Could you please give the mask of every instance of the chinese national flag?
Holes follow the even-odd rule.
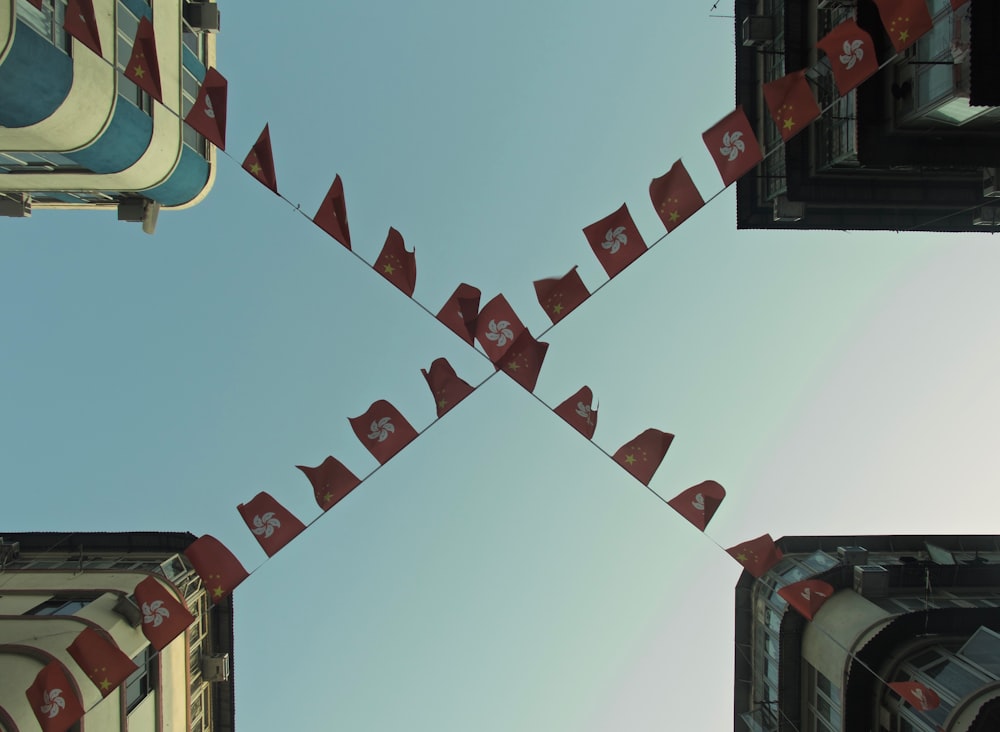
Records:
[[[349,419],[352,428],[358,438],[380,464],[384,464],[408,444],[417,437],[417,432],[393,405],[384,400],[378,400],[372,404],[366,412],[358,417]]]
[[[152,97],[162,103],[162,89],[155,43],[155,36],[152,23],[149,18],[143,17],[140,22],[133,46],[131,56],[124,72],[125,76]]]
[[[763,160],[763,155],[748,119],[743,111],[742,106],[738,106],[735,110],[721,120],[703,134],[703,139],[719,171],[725,186],[729,186]]]
[[[473,344],[481,296],[480,289],[464,283],[461,283],[436,316],[438,320],[444,324],[469,344]]]
[[[668,450],[673,439],[674,435],[651,428],[646,430],[635,438],[624,445],[613,455],[613,459],[634,477],[645,485],[648,485]]]
[[[937,693],[922,683],[909,681],[911,682],[891,682],[887,685],[895,692],[916,709],[922,712],[930,711],[937,708],[940,704],[940,698]]]
[[[429,371],[421,370],[434,396],[437,416],[441,417],[475,390],[472,386],[457,376],[453,368],[445,358],[438,358],[433,361]]]
[[[237,509],[262,548],[270,558],[305,529],[302,522],[270,495],[266,492],[260,492],[247,504],[239,504]]]
[[[617,275],[646,251],[646,246],[628,210],[627,205],[623,204],[618,210],[603,219],[584,228],[583,232],[595,254],[610,278]]]
[[[248,573],[236,557],[218,540],[210,535],[203,535],[190,545],[184,552],[203,582],[212,602],[217,603],[221,601],[228,595],[244,580],[248,577]]]
[[[312,485],[316,502],[323,511],[327,511],[359,485],[361,481],[337,459],[329,455],[320,466],[315,467],[295,466],[304,473]]]
[[[755,539],[744,542],[726,550],[738,562],[754,577],[759,578],[778,562],[782,559],[782,554],[773,541],[769,533]]]
[[[103,56],[98,25],[92,0],[68,0],[63,24],[64,30],[99,56]]]
[[[227,100],[227,81],[215,68],[208,68],[205,77],[193,106],[184,119],[186,124],[221,150],[225,149]]]
[[[951,0],[951,4],[953,11],[956,11],[968,2],[968,0]]]
[[[711,519],[725,497],[725,490],[717,481],[707,480],[682,492],[667,502],[671,507],[701,531],[704,532]]]
[[[52,660],[38,673],[33,683],[26,691],[26,696],[43,732],[66,732],[84,715],[84,709],[71,681],[67,670],[58,660]]]
[[[410,252],[405,249],[402,235],[394,228],[390,227],[384,246],[374,265],[374,269],[386,279],[411,298],[415,288],[416,272],[415,252]]]
[[[549,347],[548,343],[536,341],[526,329],[516,339],[499,362],[495,364],[498,370],[502,369],[505,373],[527,390],[532,392],[535,387],[545,355]]]
[[[874,0],[877,6],[884,26],[896,51],[901,52],[910,46],[933,28],[933,22],[925,0]]]
[[[807,125],[820,116],[821,112],[807,80],[804,70],[799,70],[763,85],[763,94],[772,118],[783,140],[787,141],[804,129]]]
[[[42,7],[43,0],[27,0],[35,7],[41,11]]]
[[[559,278],[550,278],[534,281],[533,285],[540,304],[553,323],[557,323],[588,298],[590,294],[574,266],[567,274]]]
[[[343,186],[340,176],[336,175],[330,188],[313,218],[314,223],[350,251],[351,245]]]
[[[241,166],[264,185],[277,194],[278,193],[272,151],[272,147],[269,132],[269,125],[265,123],[265,127],[243,162]]]
[[[183,602],[179,600],[162,584],[151,576],[139,582],[134,591],[134,597],[142,616],[142,631],[153,647],[158,651],[163,649],[196,620]]]
[[[668,233],[672,231],[701,208],[705,202],[682,162],[678,159],[664,176],[653,179],[649,187],[650,198],[655,209]]]
[[[849,18],[838,25],[815,45],[828,56],[839,95],[843,96],[858,86],[878,70],[878,64],[871,36],[859,27],[853,19]]]
[[[552,410],[589,440],[593,437],[597,421],[597,410],[592,407],[593,397],[590,387],[584,386],[580,390]]]
[[[66,649],[98,689],[104,698],[127,679],[138,667],[114,642],[91,627],[86,627]]]
[[[779,596],[786,600],[792,607],[811,622],[822,605],[833,595],[834,589],[830,584],[819,580],[803,580],[783,587],[778,590]]]
[[[484,306],[477,318],[475,336],[491,361],[495,364],[500,360],[511,347],[515,339],[526,329],[502,294],[498,294]]]

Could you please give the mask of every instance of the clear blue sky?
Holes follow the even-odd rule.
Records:
[[[494,378],[250,578],[236,593],[236,692],[239,729],[425,730],[439,732],[724,730],[731,728],[733,589],[741,569],[719,548],[762,534],[993,532],[997,510],[1000,296],[1000,250],[993,236],[819,232],[736,232],[729,190],[545,337],[552,344],[535,393],[553,406],[587,383],[601,404],[595,441],[610,451],[651,425],[678,435],[651,487],[667,497],[710,477],[730,492],[705,538],[508,379]],[[346,422],[378,398],[389,399],[420,429],[433,421],[433,402],[419,371],[443,355],[473,384],[492,371],[481,357],[225,158],[213,194],[193,211],[162,214],[155,238],[105,215],[39,211],[31,220],[0,220],[0,469],[6,530],[187,530],[219,536],[252,569],[264,558],[234,507],[266,489],[306,521],[318,512],[298,464],[316,465],[332,453],[361,475],[375,466]],[[506,295],[534,333],[548,325],[530,283],[576,266],[591,290],[605,279],[580,230],[627,202],[648,243],[663,232],[645,194],[649,180],[682,156],[706,197],[720,185],[699,135],[733,108],[732,21],[708,18],[710,3],[594,2],[344,2],[289,9],[249,0],[224,6],[218,66],[230,81],[229,146],[239,160],[269,121],[280,190],[311,215],[337,172],[343,176],[355,249],[372,262],[392,224],[418,252],[417,299],[436,311],[460,280]]]

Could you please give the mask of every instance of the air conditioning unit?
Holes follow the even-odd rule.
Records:
[[[769,16],[749,16],[744,19],[742,28],[743,44],[745,46],[761,47],[773,41],[775,36],[774,23],[774,19]]]
[[[223,682],[229,679],[230,671],[229,654],[219,654],[217,655],[203,655],[201,661],[202,675],[207,682]]]
[[[133,599],[121,594],[112,609],[120,615],[134,628],[139,627],[142,622],[142,614]]]
[[[989,227],[996,227],[1000,226],[1000,206],[986,206],[975,210],[972,222],[974,226]]]
[[[857,546],[841,546],[836,549],[842,563],[848,565],[864,565],[868,563],[868,550],[863,547]]]
[[[989,198],[995,198],[1000,197],[1000,176],[998,176],[1000,169],[993,167],[987,167],[983,169],[983,196]]]
[[[19,542],[11,541],[4,541],[3,537],[0,537],[0,563],[4,563],[18,558],[20,546]]]
[[[117,214],[118,221],[138,222],[142,222],[145,210],[147,199],[141,198],[122,198],[118,201]]]
[[[7,194],[11,197],[6,197],[0,196],[0,216],[19,218],[31,217],[31,197],[26,193],[20,193],[18,194]]]
[[[889,570],[880,565],[855,565],[854,570],[854,591],[866,598],[879,598],[888,596],[889,584]]]
[[[796,201],[790,201],[787,197],[782,195],[775,198],[773,202],[773,222],[793,222],[798,221],[804,218],[806,208],[804,202]]]
[[[190,2],[185,4],[184,9],[184,18],[193,29],[209,31],[218,31],[220,28],[220,15],[217,3],[201,2]]]

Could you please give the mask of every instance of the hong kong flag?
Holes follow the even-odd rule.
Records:
[[[792,607],[811,622],[822,605],[833,595],[834,589],[830,584],[819,580],[804,580],[784,586],[778,590],[779,596],[786,600]]]
[[[729,186],[760,163],[763,159],[762,152],[742,107],[738,106],[735,110],[721,120],[703,134],[703,139],[721,176],[725,186]]]
[[[99,56],[103,56],[99,30],[94,8],[93,0],[68,0],[63,23],[64,30]]]
[[[213,603],[219,603],[249,576],[242,563],[218,540],[209,534],[200,537],[187,548],[184,553],[202,580]]]
[[[590,294],[574,266],[567,274],[562,277],[538,280],[533,283],[537,298],[542,307],[553,323],[557,323],[588,298]]]
[[[744,542],[725,550],[754,577],[759,578],[782,559],[782,554],[768,533],[755,539]]]
[[[243,162],[241,166],[260,182],[274,192],[278,194],[269,129],[269,125],[265,124],[263,130]]]
[[[896,51],[901,52],[910,46],[933,28],[933,22],[925,0],[874,0],[879,11],[884,26]]]
[[[421,370],[434,397],[437,416],[441,417],[475,390],[472,386],[457,376],[453,368],[445,358],[438,358],[433,361],[429,371]]]
[[[237,505],[239,512],[262,548],[270,558],[305,529],[304,524],[267,492],[259,492],[249,503]]]
[[[408,296],[412,297],[415,288],[416,272],[415,252],[410,252],[405,249],[403,238],[399,231],[391,227],[382,250],[374,265],[374,269],[386,279]]]
[[[604,268],[609,277],[613,278],[644,253],[647,248],[628,210],[627,205],[623,204],[617,211],[583,229],[584,234],[596,256]]]
[[[66,649],[98,689],[102,697],[106,697],[126,680],[138,667],[126,654],[122,652],[110,637],[106,637],[92,627],[85,627]]]
[[[671,507],[701,531],[704,532],[711,519],[725,497],[724,487],[715,481],[709,480],[698,484],[682,492],[667,502]]]
[[[479,289],[466,283],[461,283],[437,315],[437,319],[471,345],[474,340],[481,293]]]
[[[351,249],[351,244],[343,186],[340,176],[336,175],[330,188],[313,218],[314,223],[349,250]]]
[[[501,359],[495,365],[498,370],[502,369],[505,373],[527,390],[532,392],[535,387],[549,344],[535,340],[528,331],[524,330],[517,338]]]
[[[417,432],[395,407],[385,400],[378,400],[372,404],[366,412],[358,417],[349,418],[350,425],[358,438],[380,464],[384,464],[408,444],[417,437]]]
[[[312,485],[316,502],[323,511],[327,511],[359,485],[361,481],[338,460],[329,455],[320,466],[315,467],[295,466],[304,473]]]
[[[155,43],[155,36],[152,23],[149,18],[143,17],[140,21],[129,61],[124,71],[124,75],[153,98],[162,103],[162,88]]]
[[[181,634],[195,619],[183,602],[179,600],[162,584],[151,576],[139,582],[134,591],[135,601],[142,615],[142,631],[154,649],[161,650]]]
[[[227,99],[227,81],[215,68],[208,68],[205,77],[193,106],[184,119],[185,123],[220,149],[225,150]]]
[[[839,24],[828,34],[816,44],[819,49],[825,52],[828,57],[839,95],[844,96],[878,71],[878,64],[871,36],[859,27],[852,17]]]
[[[503,295],[499,294],[487,303],[479,314],[476,321],[476,338],[491,361],[495,364],[501,359],[512,346],[514,341],[525,329],[523,325]]]
[[[38,673],[33,683],[26,691],[28,701],[43,732],[66,732],[84,715],[84,709],[68,671],[58,660],[52,660]]]
[[[940,698],[937,693],[922,683],[910,681],[911,682],[890,682],[888,686],[916,709],[922,712],[934,710],[940,705]]]
[[[820,116],[821,112],[807,80],[804,70],[799,70],[763,85],[763,94],[772,118],[783,140],[787,141],[804,129],[807,125]]]
[[[584,386],[577,392],[560,404],[553,411],[583,435],[588,440],[592,439],[597,423],[597,409],[593,407],[593,395],[590,387]]]
[[[671,445],[674,435],[655,429],[651,428],[646,430],[620,448],[613,456],[614,460],[644,485],[648,485]]]
[[[678,159],[664,176],[653,179],[649,187],[650,198],[655,209],[668,233],[672,231],[704,206],[705,202],[682,162]]]

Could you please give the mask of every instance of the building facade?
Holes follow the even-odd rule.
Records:
[[[3,534],[0,547],[0,731],[23,732],[39,729],[39,723],[25,693],[41,669],[54,659],[62,663],[87,713],[70,729],[74,732],[169,732],[231,732],[235,727],[234,684],[232,673],[233,626],[231,596],[216,604],[211,603],[200,580],[182,553],[197,538],[187,533],[136,532],[132,533],[53,533]],[[108,635],[139,668],[119,687],[104,698],[66,649],[69,643],[87,626]],[[196,621],[158,653],[149,644],[141,628],[142,616],[132,596],[137,583],[153,576],[192,612]]]
[[[737,183],[737,228],[1000,231],[1000,182],[996,176],[1000,160],[1000,94],[998,82],[1000,5],[993,0],[970,0],[955,11],[950,0],[926,0],[934,22],[933,30],[900,54],[895,53],[872,0],[736,0],[736,102],[742,105],[768,155],[766,160]],[[854,90],[840,97],[834,85],[829,58],[816,48],[816,42],[849,17],[871,36],[882,69]],[[763,99],[761,85],[803,68],[824,115],[783,145]]]
[[[184,208],[203,200],[214,182],[215,147],[183,123],[209,67],[215,65],[215,35],[219,17],[214,3],[183,0],[92,0],[101,55],[64,30],[68,0],[0,0],[0,215],[21,217],[30,215],[33,208],[116,209],[121,220],[141,221],[151,234],[159,208]],[[163,102],[157,102],[124,75],[142,18],[151,20],[154,32]]]
[[[1000,728],[1000,536],[837,536],[829,537],[787,537],[776,542],[785,557],[758,580],[745,571],[736,588],[735,639],[735,732],[994,732]],[[811,579],[826,581],[834,591],[809,621],[789,605],[777,591],[793,583]],[[939,695],[941,704],[925,711],[913,707],[887,686],[896,682],[918,682]]]

